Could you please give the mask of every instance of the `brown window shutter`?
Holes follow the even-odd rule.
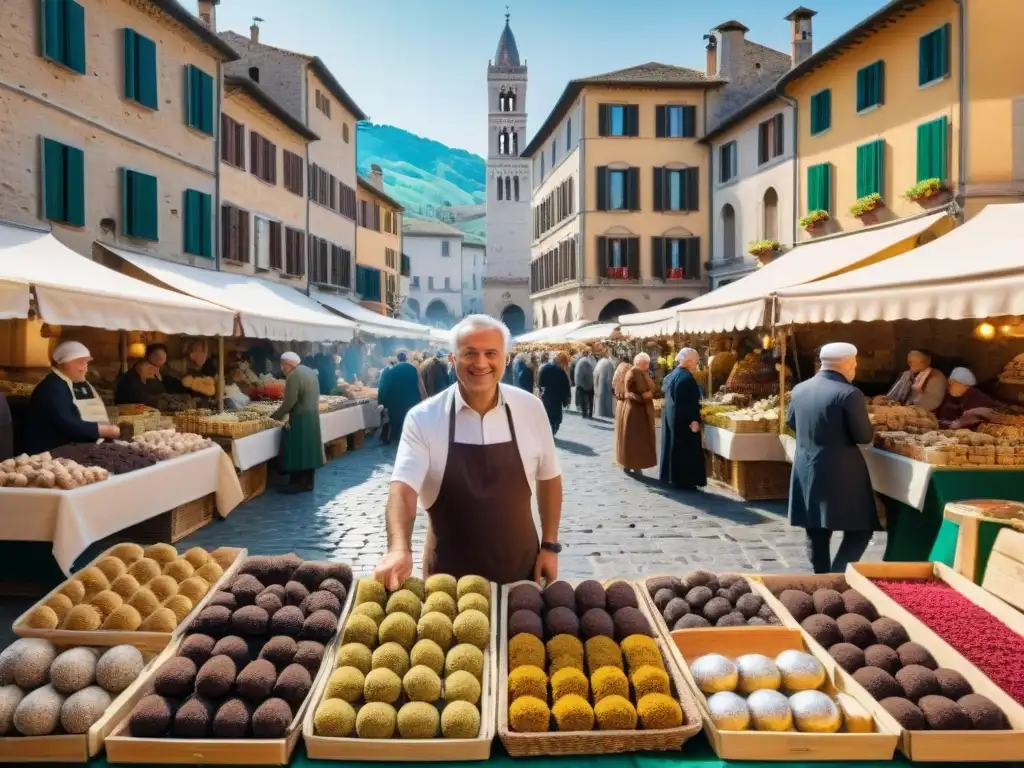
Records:
[[[666,106],[660,105],[656,107],[655,125],[656,123],[656,138],[662,138],[667,135],[666,124]]]
[[[784,128],[784,117],[782,112],[773,118],[774,132],[774,155],[781,156],[784,152],[785,143]]]
[[[597,260],[598,276],[602,278],[607,277],[608,261],[608,238],[602,236],[598,236],[596,241],[597,253]]]
[[[660,279],[665,279],[665,256],[666,252],[665,247],[666,239],[662,237],[652,237],[652,277]]]
[[[600,166],[595,169],[597,177],[596,194],[596,210],[601,211],[608,210],[608,168],[604,166]]]
[[[699,237],[691,237],[684,241],[686,247],[684,253],[685,257],[684,274],[687,279],[699,279],[701,274],[700,269],[700,243],[701,241]]]
[[[699,168],[692,167],[686,169],[683,173],[683,182],[685,186],[683,191],[684,205],[684,209],[690,211],[699,211]]]
[[[636,211],[640,210],[640,168],[633,167],[628,169],[627,178],[627,207],[629,210]]]
[[[631,237],[626,239],[627,249],[627,264],[629,277],[632,279],[638,279],[640,276],[639,261],[640,239],[637,237]]]
[[[610,132],[609,127],[609,105],[605,104],[598,104],[598,118],[599,136],[608,136]]]
[[[683,137],[692,138],[696,137],[697,133],[696,126],[696,106],[689,105],[682,108],[682,133]]]
[[[665,209],[663,199],[664,195],[665,173],[665,169],[657,167],[653,169],[653,205],[655,211],[662,211]]]
[[[628,130],[626,136],[635,137],[639,136],[639,105],[628,105],[625,110],[627,120]]]
[[[254,132],[250,132],[250,164],[249,169],[251,173],[258,175],[259,145],[259,135]]]

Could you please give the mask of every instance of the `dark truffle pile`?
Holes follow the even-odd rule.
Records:
[[[157,462],[157,458],[149,453],[135,450],[126,444],[114,442],[106,442],[98,444],[88,443],[72,444],[61,446],[51,451],[53,458],[66,458],[88,467],[100,467],[112,474],[122,474],[152,466]]]
[[[574,588],[566,581],[555,581],[541,591],[529,584],[518,585],[509,592],[509,637],[524,633],[546,640],[559,635],[569,635],[583,640],[602,635],[619,642],[629,636],[637,634],[653,636],[652,628],[640,609],[636,595],[628,582],[614,582],[606,587],[596,580],[586,580]]]
[[[780,625],[780,621],[764,602],[761,596],[753,592],[748,582],[741,576],[734,574],[715,574],[705,570],[695,570],[680,579],[673,577],[661,577],[649,579],[647,585],[648,592],[669,628],[675,630],[716,626],[748,626]]]
[[[339,613],[353,582],[349,565],[302,560],[293,555],[248,557],[236,576],[194,620],[176,656],[163,664],[154,677],[153,693],[140,700],[129,717],[129,734],[139,738],[283,738],[312,687],[312,681],[322,663],[325,647],[337,633]],[[303,592],[299,605],[286,604],[289,587],[292,593]]]

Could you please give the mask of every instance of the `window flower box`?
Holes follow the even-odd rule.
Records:
[[[618,279],[622,280],[629,279],[629,271],[628,267],[609,267],[607,271],[608,277],[611,279]]]
[[[849,210],[850,214],[858,218],[863,217],[871,213],[884,206],[884,203],[879,193],[873,193],[856,200]]]
[[[808,232],[818,230],[825,222],[829,221],[830,217],[827,211],[823,210],[815,210],[800,218],[798,224]]]
[[[941,179],[933,178],[921,181],[911,187],[906,191],[905,196],[910,200],[919,202],[929,200],[937,197],[945,191],[945,186]]]
[[[764,239],[750,243],[747,250],[749,254],[759,258],[770,255],[779,251],[781,247],[780,243],[775,240]]]
[[[667,269],[667,280],[685,280],[685,272],[683,268],[679,267],[671,267]]]

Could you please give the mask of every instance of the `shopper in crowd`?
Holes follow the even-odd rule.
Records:
[[[576,402],[581,414],[584,419],[592,419],[594,414],[595,362],[591,353],[588,349],[576,360],[574,368],[574,375],[576,391]]]
[[[290,483],[282,491],[288,493],[308,492],[314,489],[315,470],[325,464],[324,449],[321,433],[319,409],[319,382],[316,372],[301,363],[299,356],[293,352],[285,352],[280,359],[281,369],[285,376],[284,403],[271,415],[274,420],[283,420],[287,415],[288,421],[283,431],[280,453],[280,470],[290,476]]]
[[[950,374],[947,385],[947,392],[935,413],[940,425],[945,428],[967,428],[992,419],[997,402],[976,388],[977,379],[971,371],[964,367],[956,367]]]
[[[796,445],[789,492],[789,523],[805,529],[807,553],[815,573],[843,573],[849,563],[858,561],[866,549],[879,522],[871,481],[864,458],[858,446],[872,443],[873,433],[864,395],[853,384],[857,366],[857,348],[849,343],[830,343],[822,347],[820,353],[821,369],[814,377],[795,386],[786,413],[786,423],[796,434]],[[843,540],[833,558],[830,552],[830,542],[835,531],[843,531]]]
[[[675,357],[676,366],[664,379],[662,385],[664,400],[662,412],[660,481],[681,489],[690,490],[707,485],[706,470],[700,428],[700,389],[694,376],[699,360],[697,351],[688,347],[681,350]]]
[[[411,410],[397,453],[386,512],[387,553],[373,575],[390,590],[398,589],[413,570],[412,535],[418,505],[426,509],[430,520],[423,557],[423,574],[478,575],[502,585],[519,580],[554,581],[558,576],[558,533],[562,502],[562,482],[557,453],[542,403],[519,388],[499,385],[510,345],[510,334],[504,323],[484,315],[469,315],[451,330],[458,373],[456,385]],[[538,534],[532,511],[531,487],[535,487],[542,534]]]
[[[888,393],[887,397],[905,405],[912,405],[934,413],[945,397],[947,389],[947,378],[941,371],[932,367],[932,354],[925,350],[911,350],[907,357],[908,370],[903,373]]]
[[[425,353],[425,357],[419,368],[419,375],[426,397],[431,397],[449,387],[449,380],[445,362],[440,358],[439,354]]]
[[[153,382],[147,389],[151,394],[156,395],[167,393],[181,393],[186,391],[179,378],[168,372],[165,368],[168,361],[168,348],[163,343],[154,343],[146,346],[145,353],[145,359],[152,364],[155,370],[155,374],[152,380]]]
[[[53,352],[53,370],[36,385],[32,392],[24,431],[23,448],[26,453],[33,454],[49,451],[64,444],[94,442],[102,438],[116,438],[120,436],[119,427],[110,424],[104,403],[86,378],[91,355],[84,345],[75,341],[66,341],[59,344]]]
[[[515,368],[515,386],[532,394],[534,387],[534,378],[533,371],[529,364],[528,355],[521,353],[515,357],[514,370]]]
[[[538,379],[538,386],[541,400],[544,406],[553,435],[556,434],[562,422],[564,408],[568,407],[571,401],[571,388],[567,374],[564,367],[568,362],[567,356],[563,353],[559,353],[541,368]]]
[[[378,391],[378,401],[387,411],[391,429],[390,438],[395,441],[400,440],[406,416],[410,409],[422,400],[422,384],[416,367],[409,362],[406,353],[403,351],[396,354],[397,363],[382,378]]]
[[[615,363],[612,358],[611,354],[605,354],[594,366],[595,415],[600,418],[609,419],[614,419],[616,414],[616,395],[613,389],[613,378],[615,371]]]
[[[156,366],[146,358],[139,360],[127,371],[120,376],[115,389],[114,400],[115,404],[140,404],[155,407],[159,396],[167,393],[164,384],[157,377],[158,371]]]
[[[653,404],[654,384],[649,374],[651,361],[648,354],[641,352],[635,356],[632,367],[628,367],[622,380],[620,406],[616,421],[616,460],[628,475],[641,476],[644,469],[657,466],[655,426],[655,417]]]

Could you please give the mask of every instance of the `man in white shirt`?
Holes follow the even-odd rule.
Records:
[[[454,351],[451,356],[458,382],[413,408],[408,414],[397,453],[386,512],[388,551],[374,574],[390,590],[398,589],[412,571],[411,537],[418,502],[427,510],[430,520],[423,562],[424,574],[480,575],[500,584],[520,580],[557,579],[560,545],[557,540],[562,500],[561,472],[552,433],[543,405],[533,394],[500,383],[509,357],[510,335],[506,325],[486,315],[471,315],[452,328]],[[543,533],[539,539],[531,510],[534,485]]]

